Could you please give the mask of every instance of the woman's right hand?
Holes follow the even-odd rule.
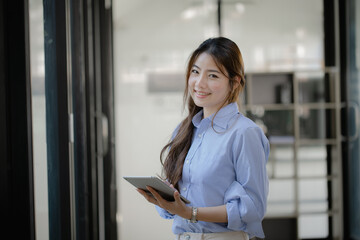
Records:
[[[158,205],[157,202],[157,200],[152,196],[154,195],[149,194],[143,190],[139,188],[137,188],[137,191],[149,202],[153,204]]]
[[[168,201],[162,198],[161,195],[156,192],[157,191],[150,187],[146,187],[151,193],[153,195],[148,195],[145,191],[141,189],[137,189],[138,192],[143,195],[145,199],[149,202],[162,208],[172,214],[174,214],[178,215],[183,218],[188,219],[192,218],[191,217],[191,207],[186,206],[186,204],[182,201],[180,197],[180,193],[176,190],[174,193],[174,197],[175,201]]]

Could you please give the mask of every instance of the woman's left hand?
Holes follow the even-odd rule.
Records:
[[[157,191],[150,187],[146,188],[151,192],[152,196],[150,196],[144,191],[140,189],[137,189],[138,192],[144,196],[147,201],[160,207],[166,210],[172,214],[175,214],[185,219],[190,219],[191,217],[191,207],[186,206],[186,204],[182,201],[180,197],[180,193],[177,191],[174,192],[174,197],[175,201],[168,201],[162,198],[160,194],[157,193]]]

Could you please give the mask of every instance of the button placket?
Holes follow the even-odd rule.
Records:
[[[203,124],[197,131],[194,136],[198,136],[193,139],[193,142],[186,157],[184,161],[183,171],[187,171],[187,184],[181,188],[182,195],[183,193],[186,198],[189,193],[191,185],[192,171],[191,167],[193,159],[197,151],[201,145],[207,127]]]
[[[192,161],[192,159],[200,145],[201,145],[201,140],[195,139],[190,149],[189,150],[188,155],[185,160],[188,161],[189,164],[191,159]]]

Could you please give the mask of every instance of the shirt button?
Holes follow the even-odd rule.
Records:
[[[183,187],[182,190],[185,191],[188,189],[185,187]]]
[[[188,165],[190,161],[188,160],[186,160],[186,162]]]
[[[202,134],[198,134],[198,137],[201,138],[202,136]]]

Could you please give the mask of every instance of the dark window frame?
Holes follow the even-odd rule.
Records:
[[[32,139],[31,97],[30,70],[29,31],[29,9],[27,0],[19,1],[4,0],[0,2],[0,112],[1,116],[0,123],[0,128],[1,132],[0,137],[0,163],[1,175],[0,190],[2,194],[0,208],[1,215],[5,221],[1,233],[2,236],[10,236],[14,239],[35,239],[34,191],[33,166]]]

